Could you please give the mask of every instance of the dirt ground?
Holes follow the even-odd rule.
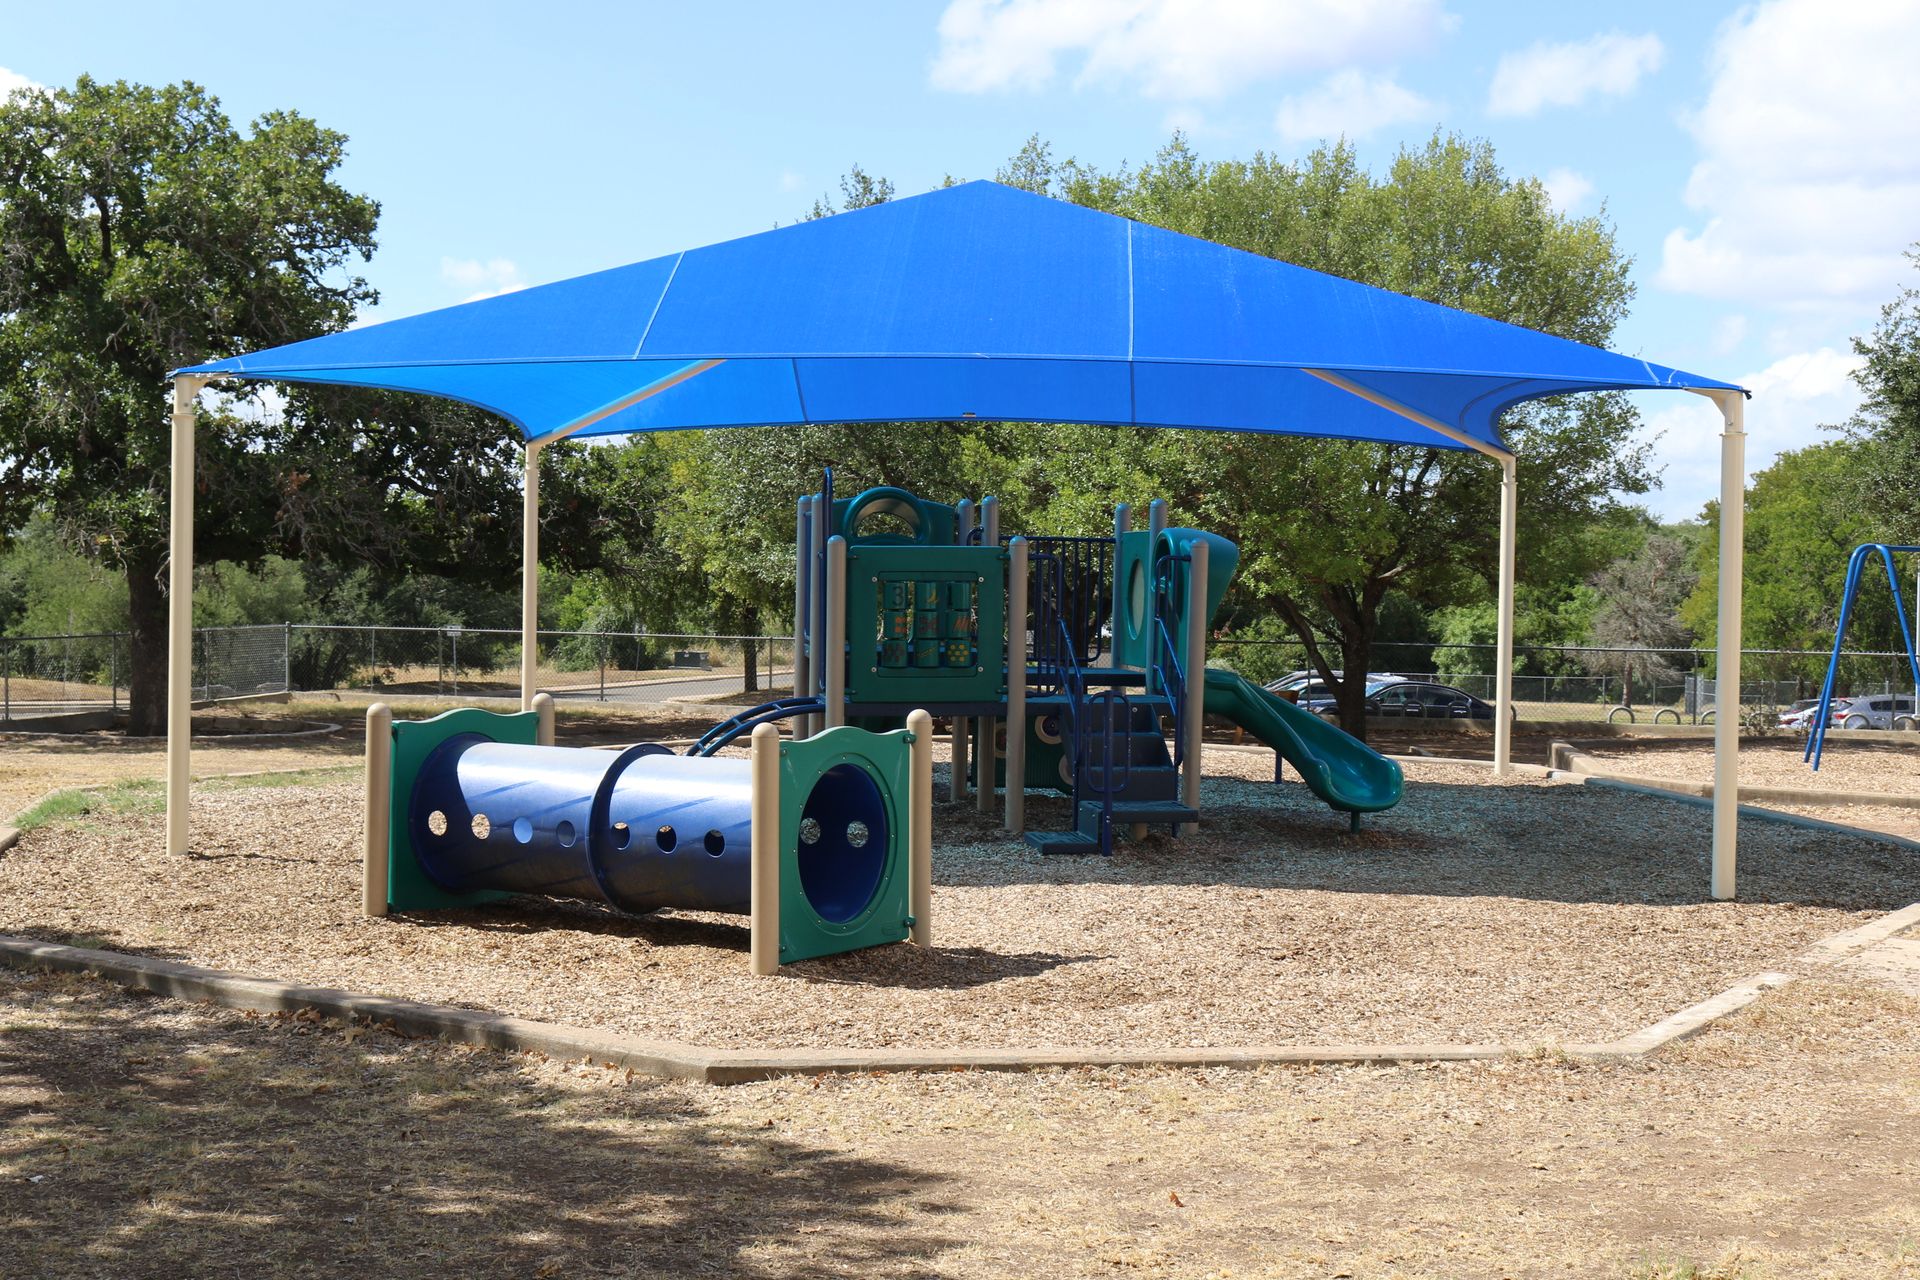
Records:
[[[1742,743],[1740,758],[1742,784],[1827,789],[1920,797],[1920,735],[1904,735],[1915,740],[1912,746],[1885,745],[1853,739],[1828,741],[1817,773],[1804,759],[1802,740],[1766,739]],[[1713,781],[1713,746],[1706,740],[1623,739],[1604,744],[1582,744],[1580,749],[1614,772],[1697,783]]]
[[[1002,1277],[1614,1277],[1630,1280],[1916,1277],[1920,1268],[1920,1002],[1874,989],[1803,980],[1649,1060],[1576,1063],[1547,1054],[1481,1064],[1267,1071],[1086,1071],[786,1079],[722,1089],[411,1041],[297,1015],[265,1018],[129,995],[97,980],[0,973],[0,1274],[45,1277],[463,1276]]]
[[[357,765],[363,754],[366,699],[324,698],[284,704],[263,704],[242,716],[228,711],[223,720],[251,720],[253,732],[214,737],[195,736],[192,757],[195,778],[210,778],[238,773]],[[165,777],[165,740],[131,737],[114,733],[46,734],[14,729],[0,734],[0,823],[58,788],[103,786]],[[639,707],[630,710],[566,709],[561,714],[569,742],[582,745],[606,745],[696,732],[712,724],[714,714],[693,709]],[[450,702],[417,701],[397,704],[404,714],[426,717],[457,705]],[[290,730],[303,730],[317,723],[337,724],[340,729],[325,736],[272,736]]]

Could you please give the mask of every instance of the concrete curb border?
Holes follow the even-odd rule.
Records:
[[[1812,787],[1804,788],[1743,783],[1738,789],[1741,801],[1764,801],[1825,807],[1866,806],[1920,808],[1920,794],[1888,794]],[[1594,758],[1565,742],[1553,742],[1550,748],[1551,767],[1555,770],[1603,781],[1634,784],[1683,795],[1711,798],[1713,785],[1625,773],[1594,767]]]
[[[407,1035],[510,1052],[537,1053],[565,1060],[585,1059],[658,1077],[718,1084],[746,1083],[785,1075],[966,1070],[1011,1071],[1080,1067],[1167,1068],[1356,1065],[1492,1060],[1537,1053],[1542,1046],[1456,1043],[1304,1046],[1260,1046],[1129,1051],[1069,1049],[847,1049],[746,1050],[714,1048],[510,1017],[478,1010],[349,992],[215,970],[163,959],[0,935],[0,965],[22,970],[81,973],[174,998],[260,1012],[286,1012],[308,1008],[345,1020],[363,1018]],[[1562,1052],[1574,1058],[1615,1059],[1643,1056],[1697,1032],[1794,979],[1788,974],[1768,971],[1615,1041],[1566,1045]],[[1856,953],[1920,919],[1920,903],[1817,944],[1800,958],[1822,964]]]
[[[1794,814],[1789,814],[1742,803],[1738,808],[1739,818],[1772,822],[1817,831],[1846,835],[1912,850],[1920,850],[1920,841],[1890,833]],[[1702,808],[1711,807],[1711,798],[1671,790],[1642,781],[1632,781],[1588,775],[1564,774],[1566,778],[1597,788],[1639,794]]]

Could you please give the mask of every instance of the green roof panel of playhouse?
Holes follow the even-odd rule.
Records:
[[[1498,414],[1521,399],[1588,389],[1729,388],[1723,383],[988,182],[973,182],[649,261],[197,366],[180,372],[409,390],[469,402],[500,413],[534,438],[592,419],[582,434],[741,425],[976,418],[1174,426],[1356,438],[1452,447],[1459,443],[1308,371],[1328,372],[1496,448]]]

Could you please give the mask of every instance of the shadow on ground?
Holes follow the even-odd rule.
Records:
[[[412,1042],[296,1018],[207,1013],[80,979],[0,973],[0,1222],[0,1274],[139,1277],[296,1275],[419,1276],[699,1275],[809,1277],[940,1273],[932,1261],[956,1242],[901,1221],[956,1212],[940,1176],[709,1118],[691,1089],[578,1068],[583,1080],[527,1070],[518,1059]]]

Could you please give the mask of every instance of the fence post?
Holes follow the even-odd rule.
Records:
[[[10,690],[11,668],[13,649],[13,645],[5,645],[4,652],[3,674],[0,674],[0,681],[4,681],[4,709],[0,711],[0,721],[11,722],[11,701]]]
[[[109,641],[110,689],[110,709],[117,713],[118,708],[117,687],[117,657],[118,635],[114,634]]]
[[[283,623],[283,690],[290,694],[293,692],[291,682],[291,621]]]
[[[598,646],[599,670],[599,701],[603,703],[606,701],[606,672],[608,643],[603,635]]]

